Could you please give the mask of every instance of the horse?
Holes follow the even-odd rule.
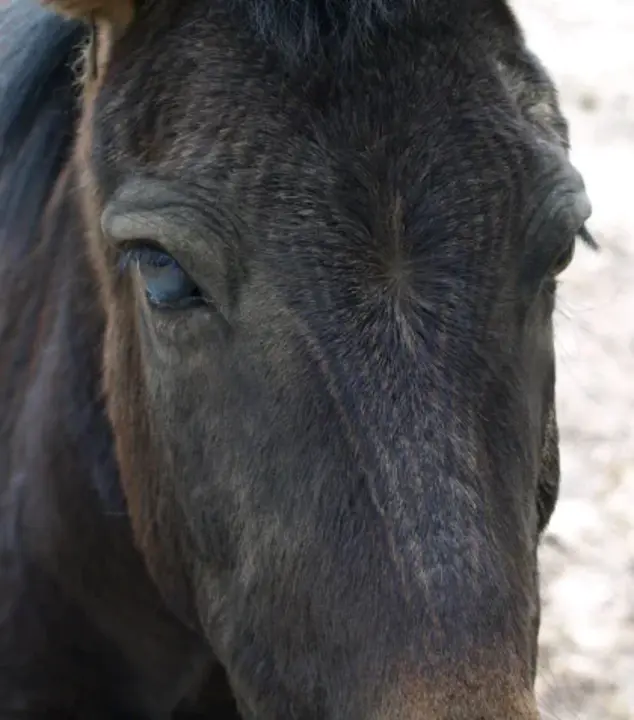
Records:
[[[559,475],[553,324],[559,274],[571,263],[579,238],[595,247],[586,225],[592,211],[581,174],[571,163],[568,127],[551,76],[530,49],[507,0],[50,0],[39,5],[15,0],[0,13],[0,368],[0,712],[84,718],[202,716],[227,720],[531,720],[539,716],[534,692],[540,618],[537,547],[557,502]]]

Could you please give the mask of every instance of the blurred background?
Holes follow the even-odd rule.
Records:
[[[563,276],[556,322],[558,357],[558,403],[562,445],[562,495],[541,552],[543,609],[539,690],[545,720],[634,720],[634,122],[634,0],[511,0],[531,46],[554,76],[571,129],[574,162],[584,176],[595,211],[588,226],[603,248],[597,255],[581,246],[571,267]]]

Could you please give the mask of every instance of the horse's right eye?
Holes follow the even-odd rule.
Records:
[[[125,253],[123,260],[125,265],[134,264],[145,287],[146,296],[150,304],[159,309],[185,309],[205,304],[204,298],[199,288],[176,261],[167,253],[157,248],[146,246],[136,246]]]

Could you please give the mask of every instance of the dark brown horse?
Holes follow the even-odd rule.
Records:
[[[534,685],[539,619],[537,544],[556,501],[559,476],[552,319],[558,273],[568,265],[590,211],[582,180],[568,161],[568,131],[551,80],[526,45],[505,0],[85,0],[54,3],[69,19],[19,0],[0,14],[0,672],[0,714],[20,711],[27,716],[168,718],[176,709],[244,720],[522,720],[536,717]]]

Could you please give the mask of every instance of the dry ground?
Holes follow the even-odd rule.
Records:
[[[564,275],[557,322],[559,415],[562,434],[563,485],[561,499],[542,550],[542,587],[544,611],[541,641],[542,669],[539,685],[546,720],[634,720],[634,180],[634,0],[512,0],[530,43],[558,82],[564,108],[571,123],[574,160],[585,177],[595,210],[590,226],[604,249],[597,256],[581,248],[571,269]]]

